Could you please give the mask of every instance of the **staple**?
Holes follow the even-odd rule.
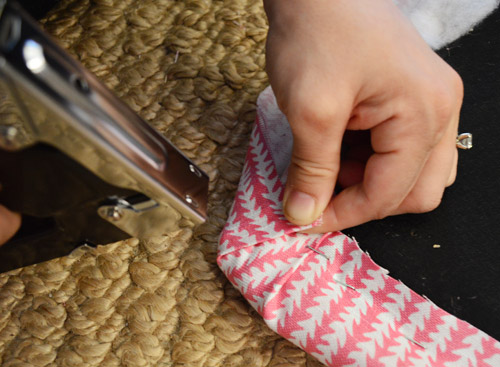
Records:
[[[353,290],[359,293],[359,291],[354,287],[346,283],[340,281],[334,277],[335,278],[333,278],[335,282]]]
[[[330,258],[324,253],[318,250],[311,247],[312,246],[307,245],[306,248],[307,248],[318,254],[322,256],[328,260],[330,260]]]
[[[179,56],[179,50],[177,50],[175,56],[174,60],[174,64],[177,63]]]
[[[405,335],[402,336],[414,344],[422,348],[422,349],[426,349],[426,347],[422,344],[416,341],[412,338],[409,337]]]
[[[355,291],[357,291],[357,289],[352,286],[348,284],[346,284],[344,283],[343,285]]]

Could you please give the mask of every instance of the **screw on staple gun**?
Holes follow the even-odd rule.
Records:
[[[0,248],[0,272],[66,254],[82,243],[103,244],[132,236],[142,238],[159,235],[175,228],[179,219],[184,216],[196,224],[205,221],[207,206],[208,176],[161,135],[116,97],[88,71],[46,35],[30,17],[15,3],[0,0],[0,202],[11,210],[23,213],[23,224],[19,233],[9,242]]]

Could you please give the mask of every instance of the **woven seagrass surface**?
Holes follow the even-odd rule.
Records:
[[[68,50],[146,120],[164,134],[207,172],[211,178],[208,221],[195,229],[188,221],[180,221],[179,230],[163,237],[141,242],[133,239],[92,249],[81,248],[69,256],[0,275],[0,366],[10,366],[246,366],[318,366],[317,362],[272,332],[219,271],[215,261],[218,236],[225,222],[241,172],[249,134],[254,120],[256,98],[267,82],[264,66],[264,48],[267,26],[260,0],[182,0],[65,0],[44,19],[44,27]]]

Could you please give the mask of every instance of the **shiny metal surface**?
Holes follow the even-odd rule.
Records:
[[[116,98],[108,89],[41,31],[37,24],[14,5],[6,4],[3,0],[0,21],[0,91],[0,102],[3,106],[0,115],[9,116],[0,122],[0,149],[16,151],[40,142],[51,145],[81,164],[106,182],[118,187],[132,190],[146,195],[157,206],[144,211],[139,211],[117,204],[124,215],[118,220],[112,220],[106,215],[100,215],[131,235],[140,237],[153,234],[155,225],[165,229],[182,214],[197,223],[204,221],[207,208],[208,177],[159,133],[151,127],[126,105]]]
[[[170,207],[159,205],[154,201],[143,195],[137,195],[130,198],[111,197],[106,203],[98,208],[98,213],[101,217],[127,233],[135,233],[135,236],[140,238],[158,236],[177,228],[177,224],[181,215]]]
[[[465,150],[470,150],[473,146],[473,137],[471,133],[462,133],[457,136],[456,143],[457,148]]]

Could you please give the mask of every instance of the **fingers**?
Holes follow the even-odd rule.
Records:
[[[447,187],[451,186],[455,182],[457,174],[458,158],[458,150],[456,147],[454,151],[454,156],[453,160],[452,169],[446,185]]]
[[[314,228],[313,232],[333,231],[340,230],[358,225],[374,219],[384,218],[394,212],[411,190],[421,169],[420,159],[415,159],[414,150],[376,153],[369,159],[365,169],[365,174],[363,182],[345,189],[331,201],[324,213],[322,227]],[[406,176],[402,173],[412,172]]]
[[[296,100],[301,101],[300,105],[292,103],[287,115],[294,137],[293,149],[284,196],[284,214],[290,222],[300,225],[306,225],[311,223],[319,217],[326,207],[331,199],[339,171],[340,155],[342,138],[352,105],[339,97],[333,99],[327,98],[332,94],[324,94],[323,98],[319,92],[319,96],[312,99],[301,96]]]
[[[281,110],[288,118],[295,139],[284,198],[284,214],[291,222],[301,225],[310,224],[324,212],[322,229],[328,231],[341,229],[396,213],[411,192],[416,203],[437,181],[437,188],[432,188],[433,195],[440,197],[443,188],[453,181],[453,148],[446,148],[446,158],[432,152],[443,138],[454,113],[458,111],[462,88],[460,78],[425,43],[391,2],[371,2],[369,9],[354,2],[324,2],[318,7],[307,6],[307,2],[296,1],[291,8],[289,2],[276,2],[266,7],[270,21],[266,59],[269,78]],[[345,130],[370,130],[373,153],[364,167],[356,162],[365,163],[362,155],[343,165],[339,175],[341,140]],[[332,199],[332,193],[337,182],[349,187]],[[374,13],[380,26],[374,27]],[[431,178],[437,175],[439,179],[435,181]]]
[[[372,145],[375,151],[366,164],[363,182],[345,189],[331,201],[323,216],[323,225],[314,231],[329,231],[340,230],[351,227],[376,219],[380,219],[397,213],[401,205],[409,195],[418,180],[431,153],[433,148],[430,137],[434,134],[428,132],[426,137],[426,128],[421,132],[416,133],[414,127],[418,117],[413,121],[407,121],[403,124],[399,119],[389,120],[372,129]],[[449,175],[449,168],[445,175]]]
[[[413,121],[394,119],[382,123],[372,129],[372,145],[376,153],[371,156],[366,165],[363,182],[347,188],[334,198],[328,206],[323,216],[323,225],[309,232],[319,232],[340,230],[361,224],[371,220],[404,213],[420,213],[434,210],[440,203],[445,187],[453,183],[456,175],[457,152],[456,147],[456,136],[461,99],[455,104],[449,104],[449,111],[439,111],[440,115],[432,122],[432,126],[438,126],[438,129],[426,128],[426,119],[416,115]],[[422,125],[420,131],[415,128]]]
[[[353,160],[343,160],[341,163],[340,169],[337,180],[338,185],[342,188],[346,188],[357,184],[362,182],[364,173],[365,164],[361,162]]]
[[[433,151],[412,190],[399,207],[392,215],[408,213],[423,213],[431,211],[437,208],[441,202],[445,188],[447,187],[451,177],[456,170],[456,149],[453,144],[455,143],[455,135],[451,140],[447,135],[443,140]]]
[[[437,208],[441,202],[445,188],[453,183],[456,176],[456,171],[457,161],[456,134],[458,123],[458,115],[449,126],[443,138],[433,150],[412,190],[397,210],[392,215],[407,213],[423,213],[431,211]]]
[[[21,218],[20,214],[12,212],[0,204],[0,245],[1,245],[8,241],[18,230],[21,224]]]

